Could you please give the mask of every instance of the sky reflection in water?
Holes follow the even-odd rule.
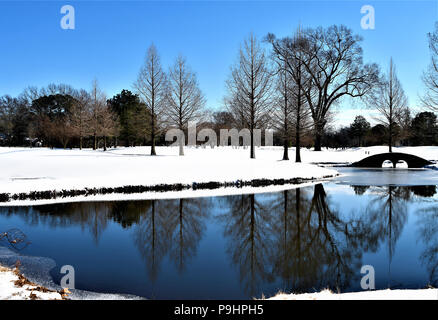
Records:
[[[93,202],[48,205],[44,206],[0,208],[0,231],[13,227],[21,229],[32,243],[20,252],[26,255],[49,257],[58,263],[51,273],[56,283],[60,280],[59,268],[68,263],[76,268],[76,288],[101,292],[129,293],[149,298],[166,299],[240,299],[273,295],[280,290],[288,292],[311,292],[329,287],[336,291],[360,291],[361,265],[370,264],[376,269],[376,288],[425,288],[428,284],[438,286],[438,201],[436,185],[422,186],[351,186],[338,181],[274,193],[203,198],[145,201]]]

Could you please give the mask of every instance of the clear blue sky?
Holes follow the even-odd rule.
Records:
[[[207,107],[220,108],[225,89],[224,82],[229,73],[230,66],[236,59],[240,43],[251,31],[262,39],[269,31],[280,37],[291,34],[299,24],[305,27],[328,26],[332,24],[345,24],[364,37],[363,45],[365,61],[376,62],[386,71],[391,55],[396,63],[399,77],[413,107],[417,106],[418,94],[422,92],[421,74],[430,61],[426,34],[433,30],[438,14],[437,1],[244,1],[172,1],[168,2],[150,1],[0,1],[0,95],[6,94],[17,95],[27,86],[32,85],[41,87],[51,83],[66,83],[78,88],[90,89],[92,79],[96,77],[109,97],[125,89],[131,90],[147,48],[153,41],[157,47],[164,66],[168,67],[179,53],[185,55],[193,70],[197,72],[200,85],[207,98]],[[60,26],[61,15],[60,8],[67,4],[73,5],[76,12],[76,30],[63,30]],[[360,24],[361,17],[360,8],[367,4],[374,5],[376,16],[375,30],[362,30]],[[349,101],[345,101],[338,115],[338,124],[347,124],[358,114],[365,114],[357,106],[351,110]]]

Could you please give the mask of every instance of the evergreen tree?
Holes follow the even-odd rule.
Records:
[[[362,146],[363,140],[363,139],[366,134],[370,129],[370,124],[364,117],[359,115],[358,117],[357,115],[354,121],[351,125],[350,127],[350,131],[352,135],[354,138],[358,138],[358,147]]]

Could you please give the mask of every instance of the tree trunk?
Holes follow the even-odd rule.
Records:
[[[252,126],[251,129],[250,136],[251,134],[250,141],[250,157],[251,159],[255,159],[255,155],[254,140],[254,130]]]
[[[104,151],[107,151],[107,140],[105,135],[104,138]]]
[[[296,157],[295,162],[301,162],[300,146],[301,124],[301,109],[302,103],[301,99],[302,95],[301,96],[302,90],[302,85],[301,80],[302,82],[301,69],[301,63],[299,63],[298,70],[298,93],[297,100],[296,121],[296,152]]]
[[[289,160],[288,153],[289,142],[288,135],[288,124],[287,109],[285,105],[285,111],[284,118],[285,116],[284,123],[284,135],[283,148],[284,148],[283,159],[281,160]],[[285,103],[287,104],[287,99]]]
[[[301,126],[300,128],[301,119],[300,114],[301,110],[300,101],[298,101],[299,107],[298,105],[297,115],[295,132],[296,136],[296,153],[295,162],[301,162],[300,147],[300,146]],[[301,96],[299,96],[299,99],[301,99]]]
[[[389,128],[389,152],[392,153],[392,123],[390,123]]]
[[[154,115],[152,115],[151,132],[151,155],[154,156],[156,155],[155,144],[155,124]]]
[[[321,144],[322,134],[318,132],[316,132],[315,137],[315,142],[314,151],[321,151]]]
[[[184,156],[184,145],[185,139],[183,131],[181,130],[179,141],[179,154],[180,156]]]
[[[94,136],[94,141],[93,150],[96,150],[97,148],[97,137],[95,133]]]
[[[289,160],[288,156],[288,152],[289,142],[287,138],[284,138],[284,142],[283,149],[284,147],[283,159],[281,160]]]
[[[298,122],[297,121],[296,136],[296,157],[295,162],[301,162],[300,147],[300,130]]]
[[[83,138],[84,137],[80,136],[80,150],[82,150],[83,142]]]

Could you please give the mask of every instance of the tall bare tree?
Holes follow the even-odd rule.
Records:
[[[402,112],[404,112],[408,105],[407,98],[403,90],[400,82],[396,74],[396,69],[391,57],[388,73],[384,77],[379,86],[377,86],[376,91],[369,101],[369,106],[376,109],[380,116],[376,119],[389,129],[388,138],[389,152],[392,152],[392,146],[395,133],[394,129],[398,121],[401,117]]]
[[[434,112],[438,112],[438,21],[435,25],[435,29],[433,33],[428,34],[429,43],[429,47],[431,55],[431,60],[430,64],[428,68],[423,74],[422,79],[426,87],[426,93],[421,97],[422,105]]]
[[[151,116],[150,118],[151,124],[150,136],[151,140],[151,155],[156,155],[155,145],[155,141],[158,131],[158,122],[160,118],[165,99],[166,87],[166,75],[161,66],[160,59],[156,47],[152,44],[149,48],[143,65],[140,70],[137,80],[134,84],[134,87],[150,112]]]
[[[272,122],[274,127],[281,133],[283,140],[283,156],[282,160],[289,160],[288,151],[290,143],[290,138],[291,134],[293,105],[292,104],[292,96],[293,84],[289,75],[282,67],[278,72],[276,79],[276,87],[275,104],[276,108],[272,116]]]
[[[186,59],[180,55],[176,60],[174,65],[169,69],[169,79],[166,98],[166,104],[165,113],[168,121],[171,126],[175,127],[183,132],[188,126],[188,122],[199,119],[202,115],[206,101],[199,87],[196,75],[187,64]],[[184,135],[182,135],[179,140],[179,155],[184,155],[183,144],[184,146]]]
[[[304,67],[302,60],[305,58],[304,51],[308,44],[299,27],[295,35],[291,38],[287,37],[282,39],[276,40],[274,35],[269,34],[266,40],[272,44],[273,52],[273,57],[277,64],[281,75],[285,78],[289,78],[289,109],[284,103],[282,110],[287,111],[290,115],[290,120],[292,123],[295,135],[295,143],[296,147],[295,158],[295,162],[301,162],[301,155],[300,151],[301,145],[301,138],[305,130],[309,128],[308,118],[310,114],[310,110],[304,92],[311,84],[310,78]],[[283,161],[288,158],[286,146],[284,147]],[[285,82],[282,86],[284,90]]]
[[[342,97],[364,97],[378,81],[378,68],[376,64],[364,64],[362,49],[360,45],[361,37],[353,34],[351,30],[344,26],[333,25],[327,28],[320,27],[301,31],[300,40],[302,44],[299,51],[294,51],[294,38],[287,38],[277,41],[278,48],[285,50],[284,57],[291,55],[295,59],[299,60],[308,76],[311,83],[305,87],[304,95],[310,108],[314,124],[315,140],[315,151],[321,151],[321,141],[330,111],[334,105],[340,102]],[[275,39],[271,34],[268,39]]]
[[[270,110],[272,110],[272,99],[273,73],[269,68],[267,59],[264,52],[255,36],[252,33],[243,43],[240,49],[238,61],[231,69],[231,75],[227,82],[228,96],[226,99],[231,107],[230,111],[234,113],[237,118],[241,118],[245,126],[249,129],[251,141],[250,144],[250,158],[255,158],[254,130],[259,129],[267,122]]]

